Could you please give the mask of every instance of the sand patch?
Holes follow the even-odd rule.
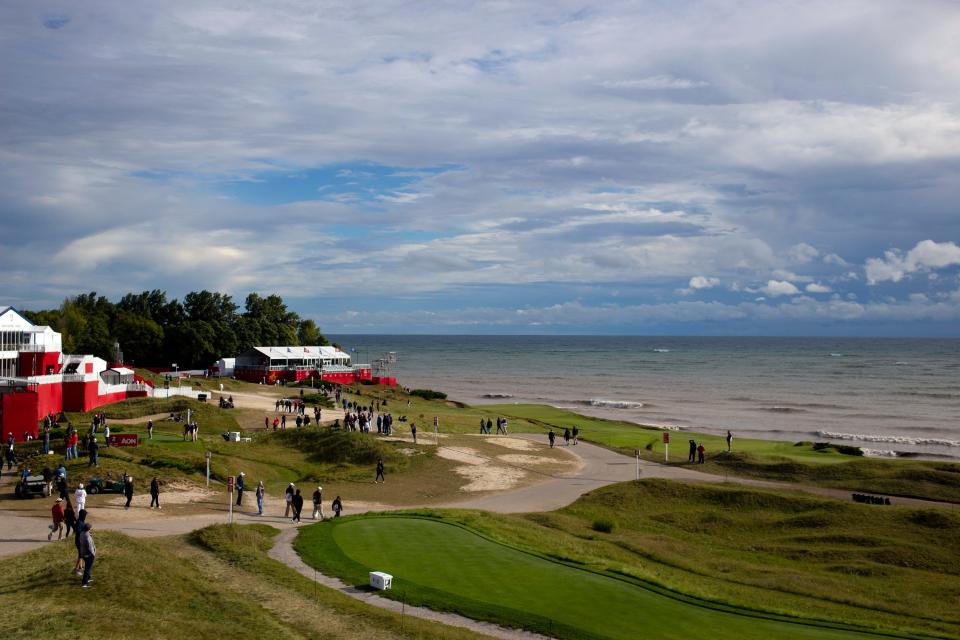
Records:
[[[473,449],[465,447],[454,449],[447,447],[442,447],[437,452],[438,456],[446,459],[471,465],[483,465],[487,463],[487,459],[479,455],[477,451]]]
[[[185,482],[175,482],[162,485],[160,495],[160,504],[188,504],[200,502],[207,502],[219,497],[225,497],[224,491],[216,491]],[[148,507],[151,501],[151,497],[149,493],[149,483],[144,487],[135,486],[135,494],[131,502],[131,506]],[[114,506],[123,506],[126,502],[126,497],[119,495],[110,499],[106,504]]]
[[[515,468],[490,465],[479,466],[472,465],[455,467],[455,472],[470,482],[459,489],[462,491],[471,492],[506,490],[515,486],[527,475],[525,471]]]
[[[505,437],[491,437],[485,439],[485,442],[506,448],[521,451],[531,451],[536,450],[540,447],[534,443],[525,439]]]
[[[535,465],[564,463],[567,461],[561,461],[547,457],[521,454],[506,454],[497,456],[497,459],[506,462],[510,464],[531,466]]]

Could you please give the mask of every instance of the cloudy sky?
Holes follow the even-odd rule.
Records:
[[[177,297],[196,289],[279,294],[329,332],[959,335],[960,326],[960,4],[951,1],[499,2],[138,1],[0,2],[0,302],[29,309],[57,305],[65,296],[92,289],[109,296],[158,287]]]

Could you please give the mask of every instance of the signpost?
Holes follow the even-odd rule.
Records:
[[[636,480],[640,481],[640,450],[636,448],[635,452],[636,460]]]
[[[235,482],[235,476],[228,476],[227,481],[228,499],[229,519],[229,523],[232,524],[233,522],[233,497]]]
[[[206,485],[209,489],[210,473],[210,462],[212,454],[209,450],[205,453],[206,463]]]
[[[109,446],[114,447],[137,447],[138,445],[139,439],[137,434],[112,434],[107,438]]]
[[[434,421],[435,432],[435,436],[438,449],[440,445],[438,430],[439,424],[439,418],[438,416],[434,416],[433,423]]]
[[[668,462],[668,452],[669,448],[670,436],[669,431],[664,431],[662,435],[665,452],[665,462]]]

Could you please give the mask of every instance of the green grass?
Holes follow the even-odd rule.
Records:
[[[468,616],[521,627],[558,637],[629,639],[640,637],[673,638],[709,637],[714,638],[864,638],[870,635],[829,624],[798,620],[695,598],[626,576],[592,570],[493,541],[466,528],[445,521],[409,516],[364,516],[314,525],[301,531],[295,546],[307,563],[358,584],[365,584],[369,570],[382,570],[394,575],[394,590],[386,595],[440,609],[454,610]]]

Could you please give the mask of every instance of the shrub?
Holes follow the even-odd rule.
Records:
[[[594,530],[603,533],[612,533],[616,527],[616,523],[612,519],[604,518],[598,518],[593,521],[592,528]]]
[[[428,400],[444,400],[448,397],[445,393],[426,389],[415,389],[410,391],[410,395],[419,397]]]

